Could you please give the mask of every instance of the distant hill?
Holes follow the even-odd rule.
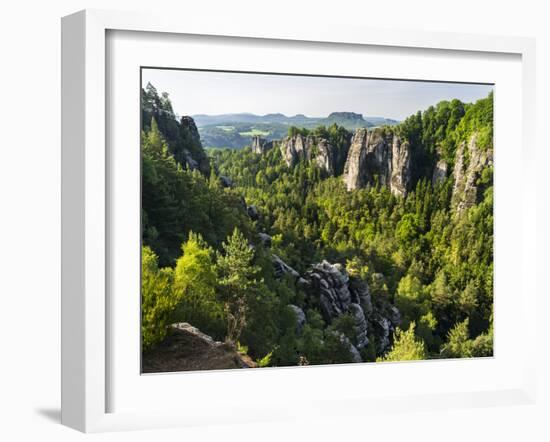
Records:
[[[241,113],[214,115],[197,114],[192,116],[198,127],[202,142],[205,147],[223,147],[239,149],[250,144],[251,138],[255,135],[259,135],[269,140],[283,138],[287,133],[288,127],[293,126],[308,128],[312,128],[322,125],[328,126],[333,124],[337,124],[349,130],[353,130],[363,127],[369,128],[384,125],[394,125],[399,123],[398,121],[381,117],[365,117],[361,114],[352,112],[334,112],[325,117],[308,117],[302,114],[289,116],[279,113],[260,115],[249,113]]]

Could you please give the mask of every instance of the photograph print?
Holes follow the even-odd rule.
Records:
[[[483,84],[154,68],[141,68],[141,358],[142,373],[214,370],[493,357],[493,84]]]

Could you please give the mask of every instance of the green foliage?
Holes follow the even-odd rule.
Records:
[[[183,322],[188,322],[208,334],[220,340],[224,335],[225,323],[223,305],[216,297],[217,279],[213,250],[209,247],[199,234],[190,233],[188,241],[182,245],[183,254],[177,261],[174,273],[174,291],[179,301],[177,318]]]
[[[445,357],[452,358],[469,358],[473,356],[472,347],[472,342],[469,338],[469,332],[468,328],[470,320],[466,319],[465,320],[455,325],[450,331],[448,337],[448,341],[442,348],[442,353]]]
[[[349,314],[342,314],[334,320],[332,326],[331,324],[331,329],[341,333],[349,339],[353,344],[354,342],[356,333],[355,326],[355,321],[353,316]]]
[[[479,335],[474,339],[470,339],[470,334],[469,327],[470,325],[468,317],[465,320],[456,324],[450,331],[448,335],[448,341],[442,347],[441,353],[443,357],[453,358],[489,357],[493,355],[493,330],[492,323],[487,332]]]
[[[311,133],[308,129],[302,127],[290,126],[288,129],[288,135],[289,137],[293,137],[298,135],[307,136]]]
[[[272,357],[273,356],[273,352],[271,351],[263,357],[257,361],[257,363],[258,367],[263,368],[261,367],[266,367],[270,366]]]
[[[245,355],[247,355],[249,350],[248,351],[248,347],[246,345],[242,345],[241,343],[237,341],[236,344],[236,349],[238,353]]]
[[[405,332],[398,328],[394,335],[394,343],[390,352],[385,356],[376,360],[379,362],[391,362],[426,359],[427,355],[424,342],[415,337],[415,324],[413,321]]]
[[[142,227],[144,244],[151,247],[159,257],[160,266],[173,266],[180,251],[181,244],[186,240],[190,231],[198,233],[210,244],[217,246],[237,227],[249,236],[252,229],[239,195],[227,189],[211,185],[210,181],[197,171],[191,172],[183,169],[176,161],[171,153],[153,118],[150,130],[142,134]]]
[[[158,258],[149,247],[143,247],[141,255],[141,276],[142,280],[141,284],[142,304],[141,315],[142,313],[141,328],[143,349],[146,350],[152,347],[159,342],[166,336],[167,328],[170,325],[173,313],[179,300],[178,296],[172,292],[173,272],[170,268],[158,269]]]
[[[332,329],[329,329],[325,332],[323,350],[323,364],[330,364],[349,363],[353,362],[353,357],[348,345],[344,341],[340,333],[332,331]]]
[[[227,330],[226,339],[230,342],[237,342],[243,330],[247,324],[247,314],[249,310],[249,300],[257,294],[259,283],[257,277],[261,269],[253,263],[254,252],[241,232],[236,227],[232,234],[227,241],[222,243],[222,252],[218,254],[217,262],[221,295],[227,320]]]

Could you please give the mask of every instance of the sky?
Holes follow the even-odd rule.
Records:
[[[159,92],[168,92],[175,112],[180,115],[190,115],[203,114],[213,115],[244,112],[262,115],[270,113],[281,113],[288,116],[303,114],[310,117],[325,117],[332,112],[346,111],[359,113],[369,117],[382,117],[401,120],[442,100],[459,99],[464,102],[473,102],[486,96],[493,89],[493,85],[393,80],[365,79],[282,75],[153,69],[142,69],[142,86],[151,82]]]

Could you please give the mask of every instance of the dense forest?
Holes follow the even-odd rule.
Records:
[[[142,92],[142,343],[145,361],[178,329],[170,325],[188,323],[193,331],[245,357],[254,367],[492,356],[493,352],[493,199],[492,161],[493,143],[493,94],[472,104],[445,100],[413,115],[397,125],[351,131],[337,124],[312,128],[290,127],[282,140],[265,140],[255,136],[252,145],[242,149],[203,149],[193,118],[176,118],[167,93],[159,94],[150,83]],[[217,368],[206,363],[192,369]]]

